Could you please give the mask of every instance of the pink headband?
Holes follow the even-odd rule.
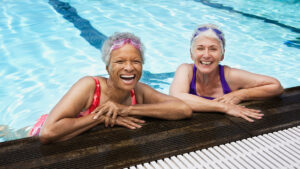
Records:
[[[118,49],[122,47],[126,44],[130,44],[136,48],[137,49],[141,51],[141,44],[138,42],[134,40],[128,38],[126,39],[122,39],[113,41],[113,44],[110,49],[109,54],[113,51],[113,50]]]

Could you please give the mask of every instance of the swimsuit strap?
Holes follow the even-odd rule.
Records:
[[[88,110],[88,114],[90,114],[94,109],[95,111],[96,106],[97,108],[100,103],[101,91],[101,89],[99,79],[95,77],[92,78],[95,80],[96,86],[94,93],[93,100],[91,105]]]
[[[130,92],[131,96],[131,105],[136,105],[137,103],[135,93],[133,88]]]
[[[225,94],[227,94],[231,92],[231,90],[225,78],[224,70],[224,66],[220,65],[219,66],[219,74],[222,87],[224,95]]]
[[[193,71],[193,75],[192,80],[190,84],[190,88],[189,93],[195,95],[197,95],[196,90],[196,70],[197,70],[194,64]]]

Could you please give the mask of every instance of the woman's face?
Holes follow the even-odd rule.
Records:
[[[191,50],[191,58],[193,59],[196,66],[199,71],[206,74],[211,72],[217,68],[219,63],[219,61],[223,60],[223,56],[221,47],[220,43],[217,39],[209,37],[199,37],[195,40]]]
[[[140,51],[133,46],[129,44],[125,44],[124,46],[118,49],[113,50],[110,55],[110,60],[109,64],[106,68],[109,74],[110,78],[115,86],[121,89],[125,90],[129,90],[133,89],[139,80],[142,74],[142,59],[140,55]]]

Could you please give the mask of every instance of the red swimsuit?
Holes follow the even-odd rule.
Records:
[[[79,117],[85,116],[88,115],[99,106],[100,103],[101,91],[100,83],[98,79],[99,78],[93,77],[96,83],[96,86],[92,103],[88,110],[85,111],[80,113],[78,116]],[[39,118],[33,127],[29,134],[31,136],[39,135],[41,129],[48,115],[49,114],[44,114]],[[133,105],[137,104],[137,103],[135,95],[133,88],[130,92],[131,94],[131,104]]]

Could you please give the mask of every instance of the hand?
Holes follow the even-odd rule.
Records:
[[[237,92],[233,92],[229,93],[224,95],[224,96],[214,99],[215,101],[223,103],[235,104],[239,104],[242,100],[242,98],[240,94],[239,93],[239,96]]]
[[[121,126],[126,127],[130,129],[132,129],[141,128],[142,126],[138,124],[138,123],[142,124],[146,122],[144,121],[134,117],[124,117],[118,116],[116,120],[116,124]]]
[[[260,113],[261,112],[260,110],[250,109],[243,106],[231,104],[227,104],[227,109],[226,114],[237,117],[240,117],[250,122],[254,122],[253,118],[254,119],[261,119],[264,114]]]
[[[101,105],[95,109],[92,113],[93,114],[95,114],[94,119],[98,119],[101,115],[105,115],[105,125],[107,128],[110,123],[111,127],[113,127],[116,121],[117,116],[128,116],[129,109],[128,106],[122,105],[111,101],[107,101],[107,102]]]

